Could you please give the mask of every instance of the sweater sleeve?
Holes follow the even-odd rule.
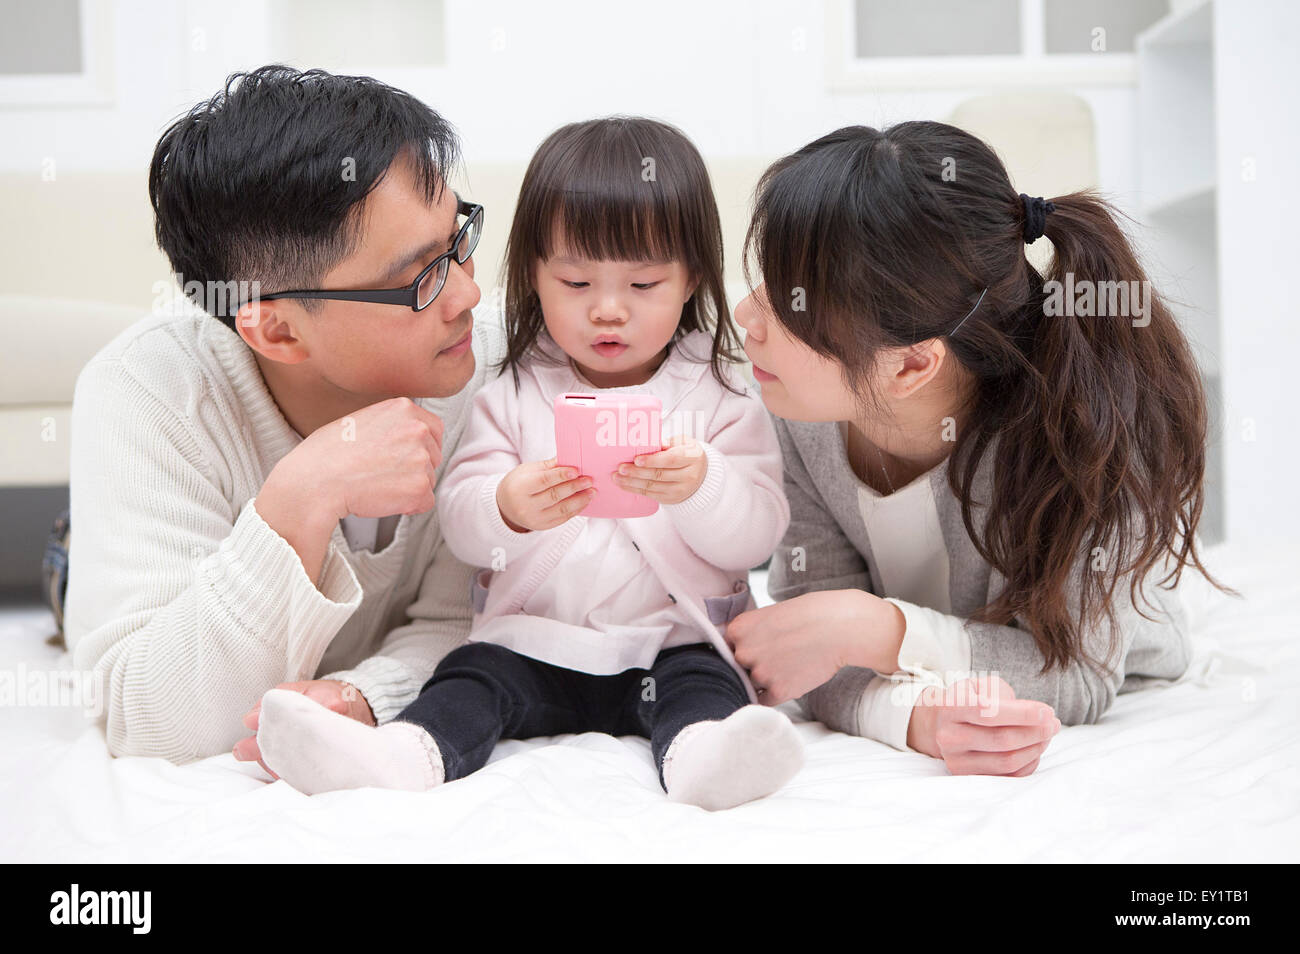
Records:
[[[362,593],[351,567],[331,543],[318,585],[313,585],[294,549],[261,518],[252,499],[235,512],[183,418],[163,405],[113,359],[88,364],[77,381],[72,420],[70,548],[66,630],[75,665],[102,680],[108,746],[115,755],[162,756],[178,763],[227,751],[246,731],[240,721],[268,685],[310,677],[332,638],[360,604]]]
[[[769,415],[761,401],[747,390],[741,395],[726,390],[705,440],[700,441],[707,459],[706,475],[700,487],[685,501],[663,506],[683,539],[700,558],[721,569],[746,571],[770,558],[790,524],[790,508],[782,483],[782,453]]]
[[[926,685],[947,686],[969,675],[988,674],[1005,679],[1018,698],[1046,702],[1065,725],[1094,724],[1108,711],[1130,671],[1162,678],[1177,678],[1185,672],[1191,658],[1190,621],[1177,594],[1155,601],[1140,614],[1129,597],[1129,578],[1121,578],[1115,589],[1115,629],[1105,617],[1083,628],[1082,647],[1087,658],[1049,669],[1029,630],[1015,626],[975,622],[888,597],[904,613],[906,630],[899,652],[899,671],[888,677],[849,667],[808,696],[810,714],[834,728],[905,748],[911,710]],[[1079,560],[1067,593],[1074,619],[1081,619],[1080,600],[1082,574],[1088,572],[1086,560]]]
[[[1047,670],[1044,656],[1027,628],[966,620],[892,599],[906,617],[905,635],[899,653],[900,671],[949,684],[960,670],[999,676],[1009,684],[1017,697],[1046,702],[1065,725],[1096,723],[1108,711],[1129,672],[1174,679],[1185,672],[1191,657],[1189,621],[1180,599],[1152,582],[1164,576],[1153,572],[1144,586],[1153,603],[1149,608],[1139,595],[1142,612],[1131,602],[1129,576],[1121,576],[1114,589],[1115,613],[1114,626],[1106,615],[1083,625],[1081,645],[1085,657]],[[1072,619],[1081,620],[1081,591],[1089,560],[1080,558],[1070,576],[1066,596]]]
[[[499,566],[528,550],[552,531],[516,532],[505,523],[496,501],[496,490],[502,479],[523,462],[520,457],[519,410],[511,375],[503,374],[479,390],[474,397],[460,445],[449,464],[437,502],[439,519],[445,539],[457,558],[473,567]]]
[[[415,699],[442,659],[466,640],[470,631],[472,618],[469,589],[474,569],[461,561],[452,553],[444,538],[439,543],[423,577],[416,601],[407,610],[409,622],[392,630],[385,638],[378,652],[349,670],[322,676],[352,684],[367,701],[378,723],[389,722]]]

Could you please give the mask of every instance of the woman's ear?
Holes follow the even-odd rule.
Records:
[[[891,389],[896,397],[902,398],[909,396],[925,386],[937,376],[948,356],[947,346],[941,338],[935,337],[898,350],[891,378]]]
[[[297,364],[307,359],[310,355],[306,342],[301,339],[295,326],[296,316],[291,317],[291,309],[283,307],[279,299],[267,302],[259,301],[248,302],[240,308],[235,317],[235,329],[248,346],[266,358],[285,364]]]

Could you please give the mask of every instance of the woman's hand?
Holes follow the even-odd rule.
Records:
[[[675,435],[667,439],[664,449],[655,453],[637,456],[631,464],[623,463],[613,475],[614,483],[623,489],[655,500],[662,504],[673,504],[683,502],[697,491],[705,479],[708,463],[704,448],[691,436]]]
[[[368,703],[359,691],[351,684],[335,680],[310,680],[278,684],[275,688],[300,692],[326,707],[368,725],[375,725],[376,721]],[[273,779],[278,777],[261,759],[257,739],[254,735],[237,742],[233,749],[234,758],[239,761],[257,761]],[[260,719],[260,702],[242,718],[244,726],[256,733]]]
[[[946,688],[930,687],[923,692],[913,709],[907,740],[908,747],[943,760],[952,775],[974,774],[1025,776],[1032,773],[1061,724],[1048,704],[1032,700],[1018,700],[1010,686],[999,677],[980,677],[960,681]]]
[[[734,618],[726,627],[725,637],[738,663],[748,671],[763,704],[775,705],[801,696],[829,680],[844,666],[875,668],[887,659],[892,646],[895,669],[905,621],[896,606],[858,589],[811,592],[764,608],[747,611]]]
[[[556,457],[545,461],[524,463],[511,470],[497,485],[496,500],[502,518],[511,529],[519,533],[546,530],[562,524],[584,509],[595,494],[590,478],[582,476],[572,467],[558,466]]]

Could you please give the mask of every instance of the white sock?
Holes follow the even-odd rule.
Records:
[[[394,722],[375,728],[333,711],[297,692],[273,688],[263,695],[257,738],[263,761],[284,781],[305,794],[371,786],[398,790],[423,791],[442,783],[444,774],[442,758],[435,741],[425,730],[411,723]]]
[[[695,723],[684,728],[673,741],[664,757],[664,777],[669,800],[695,805],[713,811],[730,808],[773,793],[793,777],[803,765],[803,749],[794,726],[783,713],[765,706],[747,705],[723,720]]]

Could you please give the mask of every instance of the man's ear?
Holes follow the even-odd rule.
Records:
[[[938,374],[948,356],[946,345],[942,339],[936,337],[901,349],[892,380],[892,389],[896,397],[907,397],[926,385]]]
[[[309,358],[309,350],[305,342],[299,337],[289,308],[280,307],[280,301],[274,300],[269,302],[255,301],[246,303],[238,311],[235,318],[236,331],[252,349],[267,358],[285,364],[297,364]]]

